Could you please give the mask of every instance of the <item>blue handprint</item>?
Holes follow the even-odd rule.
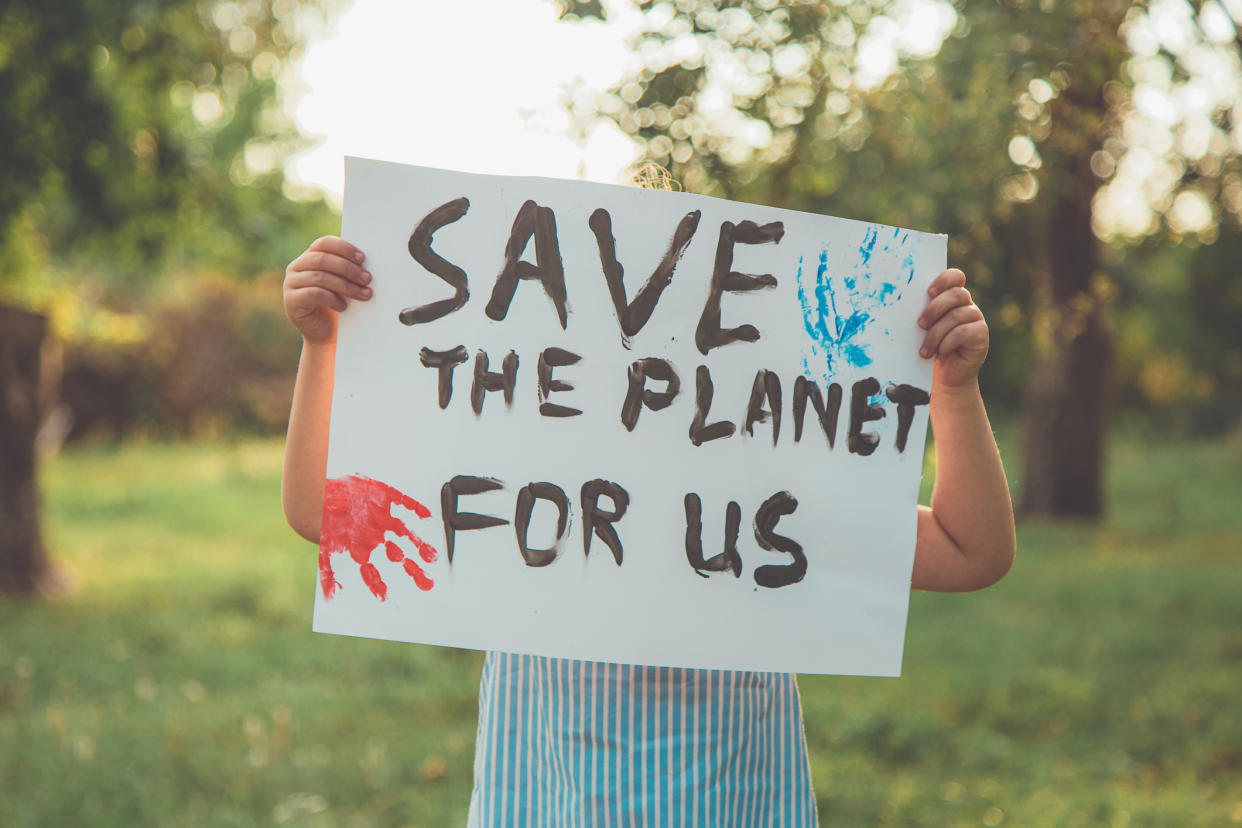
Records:
[[[845,367],[864,368],[872,363],[868,331],[876,322],[877,311],[899,300],[914,276],[914,253],[918,234],[894,228],[887,243],[880,243],[880,231],[888,228],[869,226],[852,262],[841,266],[842,276],[830,272],[828,245],[821,248],[813,282],[804,271],[804,259],[800,256],[797,275],[799,299],[802,307],[804,325],[811,340],[811,354],[804,361],[804,369],[812,373],[811,358],[824,360],[822,375],[825,379]]]

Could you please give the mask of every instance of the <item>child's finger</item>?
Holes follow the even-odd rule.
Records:
[[[296,289],[314,286],[326,289],[334,293],[364,301],[370,298],[372,292],[370,288],[353,282],[333,273],[319,270],[301,270],[291,272],[286,281],[286,285],[291,289]]]
[[[289,272],[308,271],[320,271],[337,275],[363,286],[371,281],[371,274],[357,263],[338,254],[321,251],[308,251],[290,263]]]
[[[307,316],[322,307],[330,308],[339,312],[344,311],[348,304],[347,300],[335,292],[322,287],[312,285],[293,289],[290,293],[288,305],[291,316]]]
[[[982,312],[972,304],[957,306],[939,318],[928,332],[920,349],[920,354],[926,358],[942,350],[941,346],[942,340],[947,339],[950,333],[960,327],[983,320]]]
[[[365,254],[357,247],[336,236],[325,236],[318,239],[309,246],[307,251],[315,251],[332,253],[360,264],[365,260]]]
[[[965,274],[959,269],[952,268],[944,271],[937,276],[930,284],[927,291],[928,295],[934,297],[940,294],[949,288],[964,286],[966,282]]]
[[[968,290],[962,286],[953,286],[932,298],[919,316],[918,323],[922,328],[931,328],[938,320],[955,307],[972,304],[973,300]]]
[[[968,352],[974,351],[978,353],[978,360],[981,364],[988,347],[988,331],[986,323],[981,317],[979,320],[956,326],[940,341],[937,351],[939,357],[944,358],[957,351]]]

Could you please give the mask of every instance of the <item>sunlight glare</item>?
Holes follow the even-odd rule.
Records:
[[[475,0],[458,3],[414,3],[356,0],[308,48],[303,59],[287,75],[288,109],[302,133],[316,139],[313,147],[291,158],[286,170],[294,182],[319,188],[339,204],[345,154],[483,173],[545,176],[615,182],[636,157],[636,144],[614,127],[599,124],[586,136],[575,136],[565,104],[574,86],[603,90],[623,76],[630,58],[624,39],[634,20],[623,15],[607,24],[558,22],[555,4],[546,0]]]

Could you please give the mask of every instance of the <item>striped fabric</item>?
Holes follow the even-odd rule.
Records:
[[[479,719],[469,826],[580,826],[592,828],[654,826],[813,826],[817,824],[796,680],[786,674],[634,666],[489,652],[484,663],[479,700]]]

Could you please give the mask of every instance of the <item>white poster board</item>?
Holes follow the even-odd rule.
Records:
[[[348,158],[342,236],[365,251],[375,296],[340,315],[323,538],[314,619],[316,631],[435,644],[648,665],[874,675],[899,675],[911,575],[932,363],[917,356],[927,284],[946,266],[945,236],[700,196],[580,182],[467,174]]]

